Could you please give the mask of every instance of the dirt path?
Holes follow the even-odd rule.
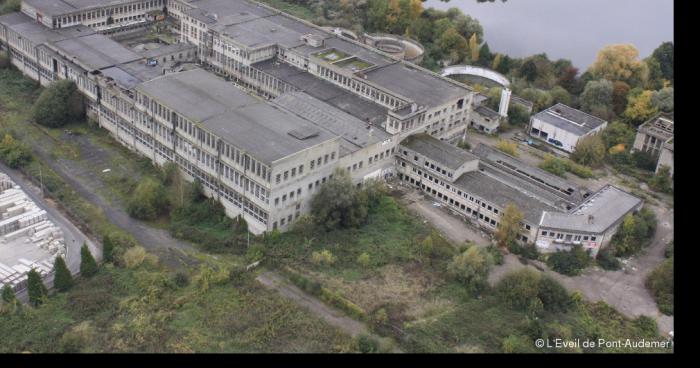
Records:
[[[368,328],[362,323],[346,316],[342,312],[335,310],[316,298],[309,295],[294,285],[290,283],[283,277],[271,271],[266,271],[258,276],[256,280],[267,287],[276,290],[283,296],[306,308],[323,319],[330,324],[339,328],[350,335],[354,337],[360,334],[369,334]]]
[[[493,285],[507,273],[525,267],[544,272],[557,280],[570,291],[580,291],[586,299],[593,302],[602,300],[629,318],[635,318],[641,315],[646,315],[656,319],[661,334],[666,334],[674,329],[674,318],[660,313],[655,301],[644,285],[647,275],[665,259],[664,254],[667,243],[673,239],[673,211],[664,208],[654,207],[658,221],[656,234],[650,246],[629,260],[623,271],[607,271],[597,268],[589,268],[581,275],[574,277],[565,276],[550,270],[540,262],[522,263],[516,255],[508,254],[504,257],[504,264],[494,267],[489,275],[489,283]],[[413,190],[397,187],[402,193],[400,200],[411,210],[431,223],[448,238],[455,242],[460,243],[468,239],[480,246],[489,245],[490,241],[468,225],[460,217],[450,214],[446,209],[433,206],[432,202]]]
[[[93,172],[85,167],[82,162],[89,159],[102,160],[108,153],[93,144],[85,136],[74,136],[70,138],[80,145],[81,160],[54,159],[50,154],[52,148],[53,138],[45,134],[44,142],[38,142],[33,146],[34,152],[42,161],[52,169],[74,190],[82,197],[102,210],[106,218],[122,229],[132,234],[138,242],[160,258],[167,265],[171,267],[179,267],[187,257],[184,253],[195,249],[192,244],[172,237],[167,230],[154,228],[147,224],[129,216],[118,201],[111,201],[104,196],[104,185],[99,177],[95,176]]]

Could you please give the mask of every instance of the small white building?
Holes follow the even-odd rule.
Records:
[[[607,127],[607,121],[601,119],[563,104],[559,103],[532,116],[528,127],[528,131],[531,136],[538,138],[553,146],[570,153],[574,151],[579,140],[584,137],[597,134]]]

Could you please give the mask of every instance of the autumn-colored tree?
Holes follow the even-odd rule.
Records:
[[[444,32],[438,41],[438,46],[443,50],[449,53],[450,62],[454,64],[462,61],[466,55],[466,52],[468,47],[467,40],[459,34],[455,28],[451,27]]]
[[[598,52],[597,57],[590,69],[590,71],[594,77],[606,79],[612,81],[623,81],[635,86],[646,81],[648,74],[648,69],[645,63],[638,59],[639,53],[637,49],[631,44],[616,44],[606,46]]]
[[[471,55],[471,59],[472,63],[476,63],[478,61],[479,57],[479,44],[478,37],[476,33],[473,33],[469,40],[469,48]]]
[[[423,2],[420,0],[410,0],[409,11],[409,20],[414,21],[420,17],[423,12]]]
[[[615,81],[613,84],[612,98],[612,102],[613,110],[617,115],[622,115],[627,105],[627,96],[630,90],[630,86],[626,83],[621,81]]]
[[[580,164],[595,167],[601,165],[605,156],[606,150],[605,143],[600,135],[593,135],[582,138],[578,141],[574,151],[570,157],[572,160]]]
[[[648,90],[646,90],[641,93],[628,99],[628,104],[624,114],[625,118],[631,123],[636,126],[640,125],[658,112],[658,109],[653,105],[652,100],[655,92]]]
[[[520,224],[524,217],[523,213],[518,208],[514,203],[510,203],[505,208],[501,217],[499,225],[495,235],[497,242],[500,247],[505,247],[514,242],[521,228]]]
[[[514,157],[518,157],[519,156],[516,143],[507,140],[501,139],[497,144],[495,147],[499,150]]]
[[[495,56],[493,61],[491,67],[493,70],[498,70],[499,65],[500,66],[502,59],[502,54],[498,53]]]

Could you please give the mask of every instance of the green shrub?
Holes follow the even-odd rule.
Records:
[[[448,273],[459,281],[471,292],[477,292],[485,288],[488,272],[493,264],[493,259],[490,253],[484,249],[476,246],[471,246],[462,253],[453,257],[452,261],[448,264],[447,269]]]
[[[184,287],[188,286],[190,282],[189,275],[186,273],[182,271],[177,271],[179,272],[176,272],[173,278],[173,280],[176,286],[181,288]]]
[[[618,270],[623,266],[619,260],[614,254],[614,250],[609,246],[600,250],[596,258],[597,264],[602,268],[606,270],[613,271]]]
[[[509,273],[497,284],[495,290],[498,297],[513,309],[525,311],[529,313],[532,317],[539,315],[544,311],[551,312],[564,312],[570,309],[572,302],[572,298],[563,286],[550,277],[542,275],[538,272],[528,268],[524,268]]]
[[[153,220],[168,209],[169,203],[166,191],[163,185],[155,179],[149,178],[145,178],[138,184],[130,197],[127,207],[127,211],[129,215],[135,218],[145,220]]]
[[[79,91],[75,83],[72,80],[66,79],[53,82],[47,88],[43,90],[33,107],[33,119],[38,123],[45,126],[53,128],[60,127],[69,123],[82,120],[85,113],[83,96]]]
[[[330,266],[334,264],[337,258],[327,249],[319,252],[317,251],[312,252],[312,262],[318,265]]]
[[[504,353],[532,353],[536,351],[534,347],[533,341],[526,336],[510,335],[503,339],[501,344],[501,348]]]
[[[359,334],[355,339],[355,345],[358,352],[365,353],[374,353],[378,351],[379,347],[379,342],[375,339],[369,336],[364,334]]]
[[[665,314],[669,315],[673,315],[674,311],[674,270],[673,257],[667,259],[649,274],[645,283],[650,292],[655,299],[660,311]]]
[[[523,245],[516,242],[511,242],[508,246],[509,251],[513,253],[524,257],[528,259],[535,260],[539,259],[540,254],[535,244],[534,243],[530,243]]]
[[[538,286],[538,297],[542,302],[544,309],[550,312],[566,312],[571,306],[571,298],[565,288],[555,280],[548,276],[542,276]]]
[[[5,134],[0,144],[0,159],[8,166],[12,168],[19,168],[26,165],[32,161],[33,157],[29,149],[18,141],[10,134]]]
[[[487,246],[486,249],[491,255],[493,259],[495,265],[502,265],[504,262],[504,256],[500,249],[492,244],[492,245]]]
[[[546,263],[555,271],[565,275],[572,276],[577,275],[590,264],[591,259],[587,251],[586,251],[579,245],[574,245],[571,250],[565,251],[557,251],[549,255]]]

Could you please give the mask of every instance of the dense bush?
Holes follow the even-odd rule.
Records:
[[[626,257],[635,254],[643,247],[647,246],[655,234],[657,222],[656,216],[654,212],[645,206],[635,214],[628,214],[623,220],[616,233],[612,238],[610,244],[615,251],[615,255],[621,257]]]
[[[674,262],[673,257],[667,259],[659,266],[650,273],[646,281],[646,286],[654,297],[661,312],[668,315],[673,315],[674,309]]]
[[[621,263],[617,257],[615,257],[614,252],[616,251],[609,246],[602,249],[598,252],[596,259],[598,265],[602,268],[606,270],[613,271],[621,269]]]
[[[476,292],[484,289],[487,285],[487,280],[488,272],[494,263],[492,255],[486,250],[475,246],[471,246],[462,253],[454,257],[447,267],[448,273],[462,283],[471,292]]]
[[[38,123],[45,126],[53,128],[60,127],[69,123],[82,120],[85,112],[84,106],[83,95],[79,92],[77,87],[73,81],[68,79],[64,79],[54,82],[42,92],[33,107],[33,119]]]
[[[153,220],[163,213],[167,211],[169,204],[165,187],[157,180],[150,178],[144,178],[139,183],[130,197],[127,207],[127,211],[129,215],[135,218],[145,220]]]
[[[196,181],[187,186],[184,204],[175,208],[171,213],[170,231],[173,236],[200,244],[205,250],[218,252],[225,251],[232,251],[243,254],[246,250],[247,238],[247,225],[243,219],[234,220],[228,217],[222,204],[216,200],[205,197],[202,191],[201,183]],[[251,242],[255,239],[251,234]]]
[[[12,168],[20,168],[31,162],[33,156],[28,148],[15,139],[11,134],[5,134],[0,144],[0,159],[8,166]]]
[[[549,255],[546,263],[555,271],[569,276],[573,276],[577,275],[590,264],[591,260],[588,252],[584,250],[580,245],[574,245],[569,251],[557,251]]]
[[[374,353],[378,351],[379,347],[379,342],[375,339],[369,336],[364,334],[359,334],[355,339],[355,345],[358,352],[365,353]]]
[[[518,157],[519,155],[517,148],[517,143],[502,139],[497,143],[498,144],[494,147],[501,151],[509,155],[514,157]]]
[[[525,311],[534,316],[541,315],[543,311],[554,312],[563,312],[569,309],[571,302],[571,298],[563,287],[554,280],[528,268],[524,268],[519,270],[511,272],[502,278],[496,286],[496,295],[509,306],[515,309]]]
[[[378,182],[370,182],[365,184],[364,188],[358,188],[353,184],[347,171],[342,169],[335,169],[333,177],[321,186],[319,192],[311,199],[311,212],[317,224],[329,231],[340,228],[347,228],[358,227],[366,223],[369,212],[376,208],[384,191],[383,185]]]
[[[535,260],[539,259],[540,254],[537,247],[534,243],[530,243],[523,245],[516,242],[511,242],[508,246],[508,250],[514,254],[519,255],[528,259]]]

